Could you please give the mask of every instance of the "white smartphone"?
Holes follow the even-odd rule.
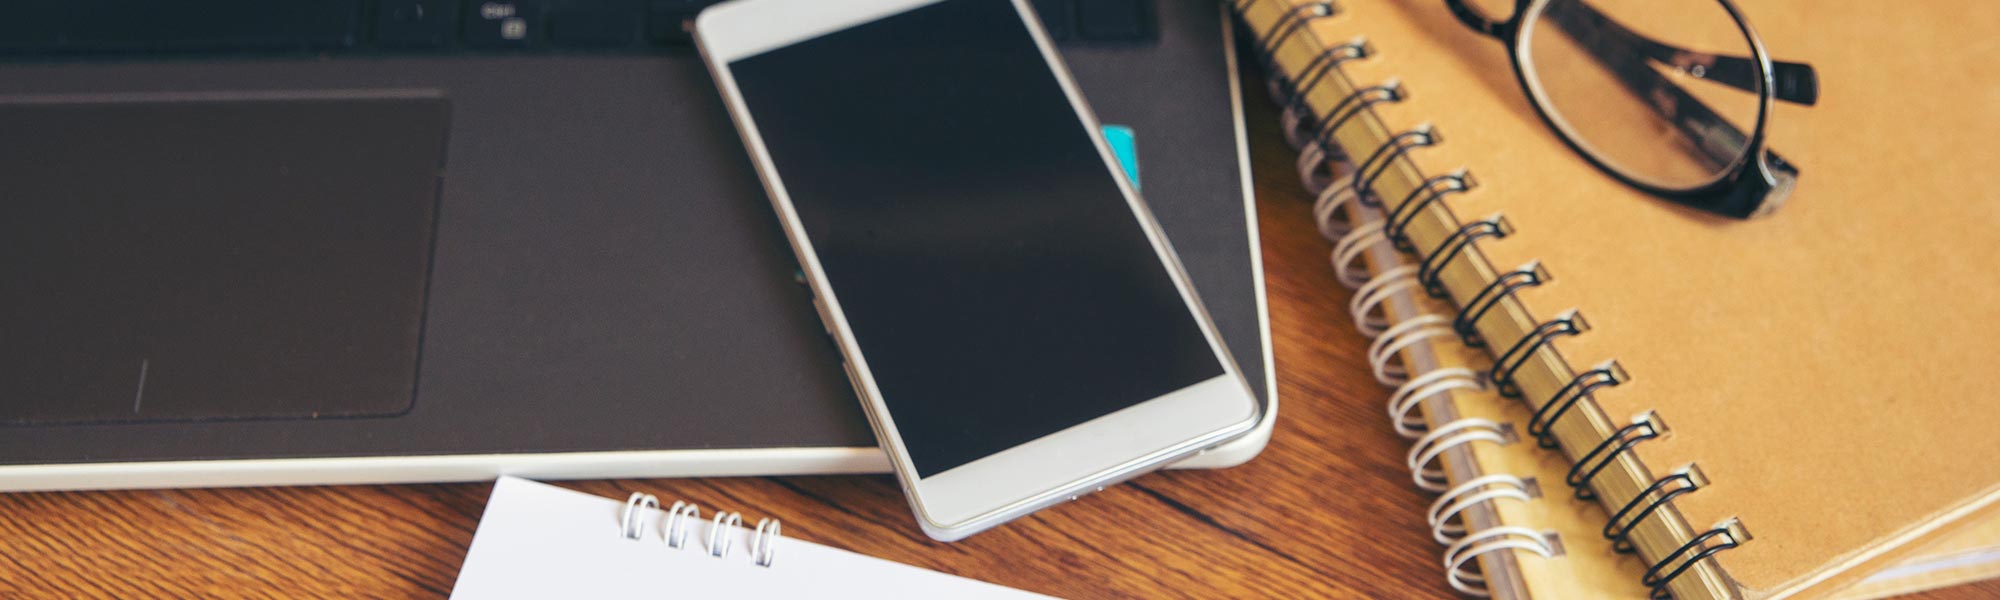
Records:
[[[696,18],[696,38],[812,287],[822,317],[843,355],[857,392],[926,534],[952,541],[1186,457],[1253,429],[1261,411],[1144,203],[1124,176],[1073,80],[1025,0],[740,0],[711,7]]]

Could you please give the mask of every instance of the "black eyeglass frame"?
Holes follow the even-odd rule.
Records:
[[[1779,88],[1774,68],[1762,42],[1737,7],[1729,0],[1717,0],[1747,40],[1751,51],[1752,80],[1716,81],[1742,90],[1752,81],[1760,84],[1757,118],[1742,151],[1717,179],[1693,188],[1670,188],[1639,180],[1616,168],[1587,148],[1577,135],[1556,117],[1524,67],[1522,24],[1529,17],[1539,18],[1552,0],[1516,0],[1512,16],[1504,21],[1495,20],[1461,0],[1444,0],[1456,19],[1475,31],[1506,43],[1514,74],[1541,119],[1571,148],[1595,167],[1623,183],[1677,203],[1734,218],[1747,218],[1767,214],[1781,205],[1793,189],[1799,170],[1765,146],[1766,128],[1774,98],[1809,105],[1817,100],[1817,79],[1810,65],[1786,63],[1785,87]],[[1659,79],[1656,89],[1673,94],[1676,106],[1671,122],[1687,130],[1686,115],[1703,113],[1720,123],[1712,111],[1681,89],[1647,69],[1646,75]],[[1639,35],[1637,41],[1664,47]],[[1734,57],[1720,57],[1725,60],[1742,60]]]

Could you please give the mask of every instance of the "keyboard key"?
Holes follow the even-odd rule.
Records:
[[[600,48],[628,46],[638,41],[645,23],[639,0],[569,0],[551,7],[549,17],[549,39],[552,45],[583,48]]]
[[[1034,0],[1032,4],[1038,15],[1044,27],[1052,38],[1057,41],[1067,40],[1072,36],[1074,29],[1073,23],[1075,10],[1072,0]]]
[[[543,3],[539,0],[475,0],[468,4],[469,14],[465,16],[463,39],[467,47],[479,49],[523,49],[537,47],[543,35],[544,20]]]
[[[376,42],[386,47],[399,48],[442,48],[451,43],[458,21],[457,15],[460,0],[382,0],[376,10]]]
[[[113,0],[4,0],[0,21],[11,21],[0,29],[0,46],[48,54],[70,54],[127,51],[179,51],[202,52],[328,50],[358,46],[362,30],[362,0],[182,0],[167,2],[137,2]]]
[[[1143,0],[1077,0],[1077,29],[1080,38],[1095,41],[1139,41],[1155,39],[1151,2]]]

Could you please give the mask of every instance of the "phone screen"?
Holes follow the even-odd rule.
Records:
[[[1226,373],[1118,186],[1115,170],[1098,148],[1009,0],[948,0],[734,61],[729,66],[787,193],[920,477],[927,477]]]

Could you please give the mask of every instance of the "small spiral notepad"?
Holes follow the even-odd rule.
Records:
[[[693,598],[944,598],[1018,600],[1044,596],[892,562],[783,536],[778,520],[764,519],[754,528],[741,527],[742,517],[733,511],[704,515],[702,508],[683,502],[664,507],[652,496],[637,493],[624,502],[507,476],[497,482],[451,596],[455,599],[688,597]]]

